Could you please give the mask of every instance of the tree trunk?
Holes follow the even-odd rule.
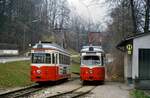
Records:
[[[150,10],[150,0],[146,0],[146,4],[145,15],[145,20],[144,33],[148,33],[149,31],[149,16],[150,12],[149,14]]]
[[[132,17],[133,25],[133,33],[136,34],[137,32],[137,27],[135,14],[134,5],[134,0],[130,0],[131,10]]]

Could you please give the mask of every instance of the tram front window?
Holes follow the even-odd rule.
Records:
[[[32,56],[32,63],[51,63],[51,54],[45,53],[33,53]]]
[[[82,62],[83,65],[90,65],[88,66],[93,65],[101,65],[101,61],[99,57],[100,56],[84,56]]]

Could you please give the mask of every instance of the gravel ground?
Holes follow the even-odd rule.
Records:
[[[31,98],[45,98],[45,97],[57,95],[57,94],[67,92],[80,87],[81,85],[81,83],[79,79],[77,80],[76,80],[64,83],[64,84],[59,85],[48,88],[35,93],[36,94],[34,94],[28,97]]]
[[[14,91],[26,88],[36,85],[37,84],[34,84],[32,85],[21,87],[8,88],[0,88],[0,94],[2,94]]]
[[[127,85],[120,83],[115,83],[109,82],[107,83],[103,84],[105,85],[100,85],[98,86],[88,94],[82,97],[79,98],[130,98],[129,92],[132,88],[133,87],[128,87]]]
[[[133,88],[131,85],[130,87],[122,83],[112,82],[105,82],[105,84],[101,85],[98,86],[94,89],[88,94],[85,95],[79,98],[130,98],[129,94],[130,90],[134,89]],[[77,80],[66,82],[62,84],[50,87],[50,88],[45,89],[38,92],[36,92],[30,96],[28,97],[31,98],[44,98],[48,96],[52,96],[60,93],[67,92],[80,87],[82,84],[80,80],[78,78]],[[4,89],[0,89],[0,94],[3,90]],[[87,85],[87,90],[88,88],[89,87],[91,87]]]
[[[35,85],[36,83],[28,86],[20,87],[7,88],[0,88],[0,94],[1,94],[13,91],[21,89]],[[70,75],[74,78],[79,78],[79,75],[73,74]]]

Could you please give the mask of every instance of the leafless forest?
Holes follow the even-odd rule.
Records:
[[[101,32],[106,36],[102,42],[103,48],[104,46],[105,51],[113,54],[114,58],[120,58],[119,62],[115,60],[114,65],[118,65],[110,70],[121,69],[123,61],[123,56],[116,48],[117,43],[123,39],[124,37],[129,36],[136,34],[143,33],[148,33],[150,29],[150,0],[105,0],[105,4],[109,9],[108,16],[110,16],[112,21],[106,21],[107,27],[103,32],[100,27],[101,23],[95,23],[89,20],[85,20],[84,17],[79,16],[77,13],[72,13],[70,9],[72,9],[68,5],[68,0],[0,0],[0,44],[9,44],[14,45],[19,48],[20,51],[25,51],[29,49],[29,44],[34,44],[40,40],[45,41],[52,41],[61,45],[67,48],[71,48],[79,51],[82,45],[88,45],[88,32]],[[123,75],[122,70],[117,70],[119,75]],[[99,2],[99,0],[90,0],[90,2]]]

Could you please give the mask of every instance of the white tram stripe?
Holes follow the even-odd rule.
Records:
[[[42,63],[40,64],[32,63],[31,66],[41,67],[44,66],[52,66],[50,67],[54,66],[58,66],[59,65],[52,64],[48,64]]]
[[[84,68],[88,68],[92,69],[93,68],[98,68],[96,67],[100,68],[99,67],[101,68],[105,66],[83,66],[83,65],[79,67]]]

